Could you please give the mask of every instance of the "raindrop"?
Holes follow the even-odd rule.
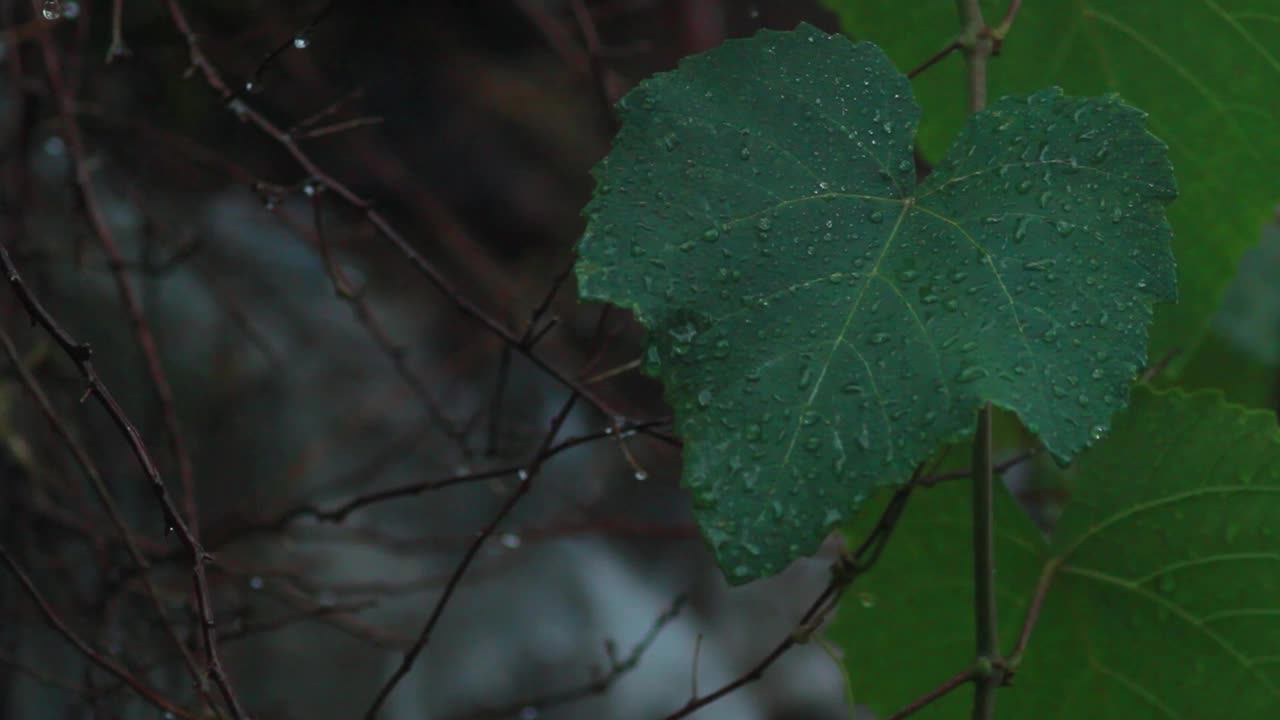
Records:
[[[813,381],[813,372],[812,368],[806,368],[803,372],[799,382],[798,388],[802,390],[806,389]]]
[[[868,220],[873,223],[877,224],[882,223],[884,219],[884,215],[883,211],[877,210],[873,210],[868,216]]]
[[[864,608],[869,609],[876,607],[877,599],[873,593],[868,592],[861,592],[858,597],[860,605]]]
[[[642,482],[648,479],[649,475],[644,469],[638,469],[634,472],[633,476],[636,481]]]
[[[522,539],[518,534],[512,533],[505,533],[501,535],[499,540],[502,546],[510,550],[515,550],[521,547],[522,543]]]
[[[310,41],[306,35],[302,34],[297,34],[292,41],[292,46],[296,49],[305,49],[309,47]]]
[[[1018,223],[1013,236],[1015,242],[1020,242],[1026,238],[1031,218],[1028,216],[1024,216]]]
[[[42,16],[47,20],[58,20],[63,16],[64,10],[63,4],[58,0],[45,0],[42,6]]]
[[[45,153],[50,156],[55,157],[62,155],[66,147],[65,141],[59,136],[55,135],[48,138],[45,142],[43,148]]]
[[[249,587],[254,590],[261,590],[264,586],[264,581],[262,577],[255,575],[250,578],[248,582]]]
[[[966,383],[975,381],[986,376],[988,372],[985,368],[978,366],[970,366],[961,370],[955,377],[956,382],[962,383]]]
[[[527,469],[522,468],[518,470],[517,475],[518,479],[523,482],[529,479],[530,475]]]
[[[871,445],[868,426],[865,423],[861,425],[861,429],[857,439],[859,446],[864,450],[869,450]]]

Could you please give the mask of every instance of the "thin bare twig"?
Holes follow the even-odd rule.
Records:
[[[443,411],[438,400],[427,385],[408,366],[406,349],[392,339],[384,324],[368,303],[362,289],[356,288],[345,270],[334,255],[323,219],[323,192],[308,184],[307,191],[311,204],[315,242],[337,296],[349,305],[356,319],[391,363],[398,374],[415,394],[433,422],[460,448],[466,448],[465,434]]]
[[[913,79],[945,58],[957,50],[963,49],[961,43],[957,41],[953,41],[935,54],[907,73],[907,77]]]
[[[124,9],[124,0],[113,0],[111,22],[111,40],[106,55],[106,62],[110,63],[116,60],[129,56],[131,52],[123,38],[122,26]]]
[[[159,692],[132,674],[124,667],[104,656],[88,644],[67,625],[39,591],[29,576],[5,546],[0,543],[0,558],[6,565],[51,627],[90,661],[126,684],[148,703],[163,711],[185,719],[195,720],[200,716],[170,702]]]
[[[375,720],[379,711],[399,683],[409,671],[429,642],[443,612],[459,585],[461,580],[484,544],[531,488],[534,480],[539,474],[560,431],[578,399],[577,393],[571,393],[560,411],[551,421],[549,430],[526,468],[519,471],[520,483],[489,522],[477,535],[466,551],[433,609],[417,639],[402,660],[400,665],[380,690],[365,715],[366,720]]]
[[[888,717],[887,720],[902,720],[914,714],[958,688],[974,679],[974,669],[966,669],[953,676],[938,686]]]
[[[178,0],[164,0],[175,27],[187,43],[191,64],[241,121],[252,124],[272,139],[295,160],[312,182],[323,186],[364,216],[366,221],[403,256],[414,269],[425,277],[436,290],[450,301],[457,310],[515,349],[542,371],[606,415],[620,415],[596,392],[576,378],[554,367],[531,349],[520,346],[520,335],[470,299],[438,268],[424,257],[387,218],[369,202],[318,165],[289,132],[283,130],[231,90],[216,67],[204,52]],[[678,446],[678,441],[667,436],[655,435],[659,440]]]
[[[163,629],[179,652],[195,684],[211,709],[216,707],[208,693],[201,668],[168,616],[159,592],[150,574],[150,563],[140,547],[93,460],[71,432],[68,426],[52,405],[40,384],[23,363],[10,336],[0,326],[0,342],[21,383],[34,400],[51,428],[67,447],[102,503],[136,567]]]
[[[608,672],[578,687],[537,696],[496,708],[479,710],[456,716],[450,720],[496,720],[529,714],[534,710],[539,713],[607,692],[617,681],[637,667],[648,649],[667,625],[677,618],[687,601],[687,596],[681,594],[654,622],[641,640],[636,643],[626,657],[621,659],[610,656],[610,667]]]
[[[309,33],[329,15],[336,5],[336,0],[329,0],[302,28],[287,39],[281,42],[264,57],[250,74],[244,85],[244,91],[251,92],[261,87],[261,78],[267,67],[281,54],[290,48],[297,49],[306,49],[310,43]]]
[[[1053,580],[1062,561],[1062,557],[1055,557],[1047,562],[1043,568],[1035,589],[1014,650],[1008,657],[1007,662],[1009,669],[1006,682],[1011,679],[1022,659],[1038,621],[1044,602],[1051,587]]]
[[[923,472],[922,465],[916,469],[908,483],[896,491],[882,512],[875,527],[855,550],[842,556],[832,569],[832,579],[801,617],[792,632],[746,672],[714,691],[700,697],[693,697],[680,709],[668,716],[663,720],[677,720],[688,716],[704,707],[757,680],[792,647],[806,641],[838,603],[840,596],[856,578],[871,570],[878,560],[892,535]]]
[[[218,687],[225,701],[237,719],[247,718],[217,653],[216,628],[205,568],[210,557],[178,509],[141,435],[98,375],[92,361],[92,351],[89,345],[80,343],[61,327],[26,285],[13,262],[5,245],[0,242],[0,267],[4,272],[11,287],[33,322],[45,330],[72,361],[88,386],[88,395],[96,399],[128,442],[133,453],[162,509],[165,521],[181,541],[190,559],[196,609],[205,648],[208,675]]]

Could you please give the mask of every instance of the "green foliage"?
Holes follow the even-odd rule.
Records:
[[[577,269],[582,296],[630,307],[649,329],[648,370],[663,380],[685,448],[684,482],[692,493],[703,531],[731,580],[739,583],[775,572],[815,547],[879,485],[900,483],[940,445],[971,429],[975,408],[987,400],[1011,410],[1063,461],[1102,435],[1143,361],[1152,302],[1174,297],[1174,270],[1163,208],[1175,195],[1165,147],[1142,127],[1143,114],[1115,98],[1068,98],[1053,90],[1001,101],[971,118],[927,182],[916,187],[912,143],[919,113],[906,80],[874,45],[852,43],[805,26],[793,33],[765,32],[689,59],[677,70],[643,82],[620,103],[623,127],[608,158],[600,164]]]
[[[1182,197],[1169,214],[1175,232],[1180,303],[1160,308],[1153,330],[1152,355],[1158,357],[1178,347],[1186,358],[1199,340],[1244,251],[1256,242],[1258,231],[1280,195],[1280,103],[1275,100],[1280,75],[1280,17],[1275,0],[1175,0],[1084,3],[1073,0],[1040,0],[1025,4],[988,76],[991,96],[1028,92],[1055,84],[1074,94],[1094,94],[1113,90],[1150,113],[1149,126],[1170,145]],[[854,37],[877,41],[901,68],[914,67],[951,41],[957,26],[953,3],[888,0],[825,0],[840,15],[844,29]],[[964,121],[965,69],[957,56],[922,74],[913,85],[925,112],[920,140],[927,154],[938,156]],[[983,0],[987,21],[995,23],[1006,11],[1006,0]]]
[[[1002,638],[1006,652],[1012,649],[1039,577],[1049,562],[1058,564],[1029,649],[1011,687],[1000,692],[1000,715],[1014,718],[1054,716],[1100,718],[1275,718],[1280,711],[1280,616],[1275,603],[1280,594],[1280,543],[1274,519],[1280,511],[1280,438],[1272,415],[1227,404],[1218,393],[1138,390],[1129,409],[1118,417],[1110,437],[1081,457],[1073,473],[1073,497],[1048,543],[1006,493],[998,509],[998,583]],[[843,646],[858,699],[882,712],[897,709],[973,661],[972,583],[968,518],[956,511],[970,492],[963,481],[918,493],[898,530],[904,537],[885,551],[885,570],[865,576],[845,601],[829,636]],[[968,697],[960,692],[922,711],[920,718],[962,716]],[[862,538],[870,522],[852,528],[850,537]]]

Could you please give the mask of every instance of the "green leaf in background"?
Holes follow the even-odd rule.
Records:
[[[1118,93],[1150,114],[1149,127],[1169,144],[1182,197],[1170,212],[1179,267],[1179,304],[1160,308],[1152,332],[1152,357],[1180,348],[1185,359],[1198,343],[1244,251],[1256,243],[1259,230],[1280,197],[1280,19],[1280,7],[1275,0],[1114,0],[1088,3],[1077,0],[1038,0],[1024,4],[998,58],[993,58],[988,75],[992,98],[1056,84],[1073,94]],[[825,0],[840,16],[843,29],[853,37],[878,42],[901,69],[912,69],[951,41],[959,28],[953,3],[888,0]],[[938,157],[964,121],[966,84],[962,60],[957,55],[921,74],[913,84],[925,112],[920,141],[929,157]],[[982,0],[986,21],[998,24],[1008,6],[1008,0]]]
[[[1272,414],[1228,405],[1217,392],[1155,392],[1141,387],[1107,439],[1081,457],[1073,474],[1075,492],[1048,545],[1006,494],[997,509],[998,539],[997,577],[1002,646],[1011,651],[1043,566],[1052,557],[1059,563],[1024,661],[1011,687],[998,691],[999,714],[1014,718],[1073,717],[1109,720],[1140,718],[1221,718],[1269,720],[1280,715],[1280,542],[1275,519],[1280,513],[1280,437]],[[973,658],[971,529],[957,509],[969,498],[967,482],[918,492],[875,572],[858,579],[829,634],[843,648],[857,698],[882,713],[893,712],[967,666]],[[971,695],[959,691],[917,717],[948,718],[964,716]]]
[[[704,533],[731,581],[743,582],[776,572],[796,557],[809,553],[879,485],[899,483],[943,442],[967,432],[983,400],[1015,411],[1057,457],[1066,459],[1104,433],[1112,413],[1126,403],[1129,382],[1142,364],[1152,303],[1174,297],[1174,271],[1163,208],[1175,195],[1164,146],[1142,127],[1143,114],[1113,98],[1069,99],[1054,90],[1002,101],[972,119],[927,183],[915,187],[912,143],[918,112],[906,80],[877,48],[803,26],[792,34],[767,31],[687,60],[678,69],[643,82],[620,103],[623,126],[610,155],[600,164],[577,269],[581,295],[630,308],[649,329],[648,370],[663,380],[684,444],[684,478]]]

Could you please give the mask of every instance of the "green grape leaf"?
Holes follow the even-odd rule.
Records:
[[[1105,441],[1080,457],[1070,478],[1073,495],[1048,543],[1005,492],[997,506],[997,593],[1003,650],[1011,652],[1042,572],[1049,568],[1050,587],[1024,659],[1011,686],[998,691],[999,714],[1010,717],[1083,717],[1100,719],[1229,717],[1237,720],[1268,719],[1280,716],[1280,540],[1274,519],[1280,512],[1280,437],[1273,414],[1228,404],[1216,391],[1158,393],[1141,386]],[[885,715],[905,705],[973,662],[971,528],[956,507],[966,504],[970,491],[963,481],[916,493],[876,570],[860,578],[838,612],[828,636],[843,648],[857,698]],[[963,717],[971,692],[956,692],[913,718]],[[848,535],[858,539],[870,531],[868,521]]]
[[[692,494],[700,527],[731,582],[744,582],[776,572],[811,551],[878,486],[899,483],[940,444],[968,432],[979,404],[988,400],[1015,412],[1058,458],[1067,459],[1103,433],[1112,413],[1126,403],[1129,382],[1143,362],[1152,302],[1174,298],[1174,270],[1164,209],[1176,193],[1164,146],[1142,127],[1143,114],[1113,97],[1081,99],[1050,91],[1004,100],[972,118],[929,180],[917,188],[912,157],[918,112],[906,80],[877,48],[806,27],[730,42],[640,84],[619,103],[623,126],[608,157],[596,168],[597,192],[585,211],[589,227],[577,247],[580,295],[630,308],[649,330],[647,369],[663,381],[684,446],[684,483]]]
[[[1174,369],[1193,354],[1244,252],[1254,245],[1280,194],[1280,105],[1275,96],[1280,77],[1280,8],[1274,0],[1183,0],[1088,2],[1076,0],[1038,0],[1024,3],[997,58],[992,59],[987,78],[992,96],[1029,92],[1047,85],[1061,86],[1069,93],[1084,95],[1116,92],[1149,113],[1149,127],[1169,144],[1181,199],[1170,211],[1178,263],[1179,304],[1159,307],[1152,330],[1151,355],[1159,358],[1175,350]],[[879,43],[900,68],[914,68],[952,40],[959,26],[953,3],[891,0],[824,0],[841,17],[841,25],[851,36]],[[939,157],[965,119],[965,65],[957,54],[920,74],[912,83],[925,113],[920,139],[927,157]],[[987,22],[999,23],[1010,0],[982,0]]]

